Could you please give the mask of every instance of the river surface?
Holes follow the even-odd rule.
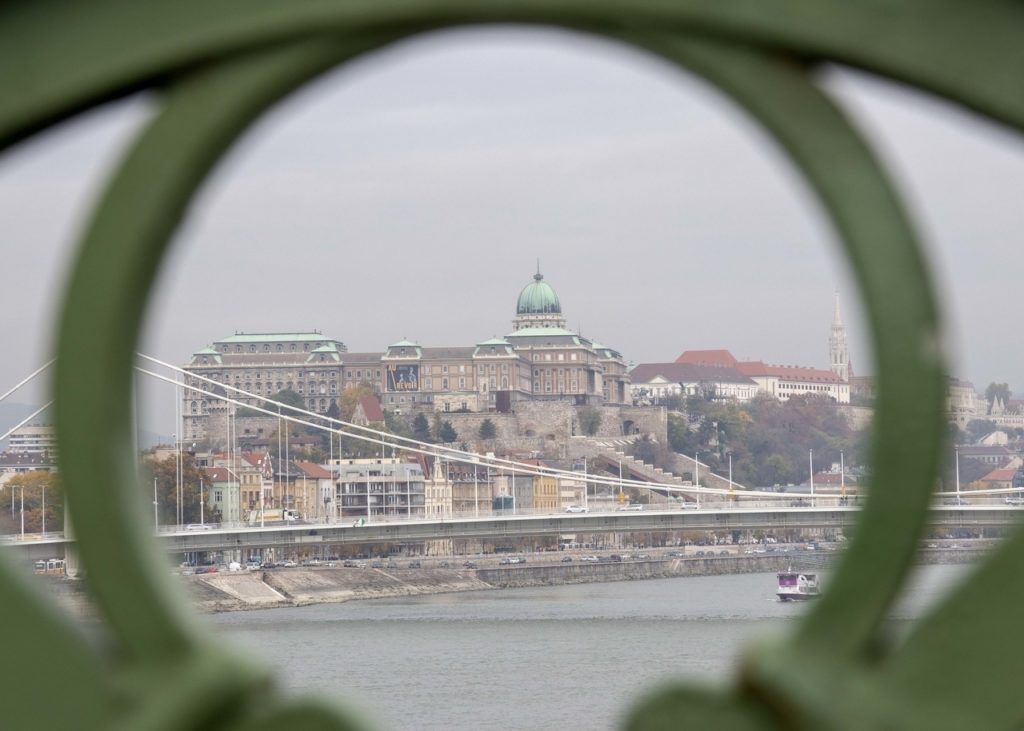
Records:
[[[738,652],[749,639],[790,631],[808,605],[775,600],[775,574],[742,574],[445,594],[221,614],[206,617],[219,634],[272,665],[286,688],[326,695],[356,707],[379,729],[431,731],[473,729],[614,729],[635,696],[675,678],[708,681],[728,679]],[[952,585],[965,566],[926,566],[916,575],[903,602],[892,615],[897,625],[917,616]]]

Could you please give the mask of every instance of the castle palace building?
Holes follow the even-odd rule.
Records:
[[[432,411],[511,412],[518,400],[565,400],[577,405],[628,404],[630,378],[622,354],[568,329],[558,296],[539,271],[518,297],[511,333],[469,346],[429,347],[405,339],[388,346],[384,352],[348,353],[344,344],[317,333],[255,334],[237,333],[194,353],[185,370],[251,393],[240,400],[253,405],[286,389],[302,397],[310,411],[326,413],[344,390],[368,382],[380,396],[381,405],[390,412]],[[182,401],[183,433],[186,442],[207,439],[210,421],[218,422],[214,412],[229,408],[224,400],[207,397],[189,388],[199,382],[187,377]]]

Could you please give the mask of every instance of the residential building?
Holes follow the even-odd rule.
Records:
[[[225,467],[208,467],[203,469],[203,474],[206,490],[204,498],[207,505],[220,511],[220,522],[226,525],[235,524],[243,521],[242,511],[241,485],[238,477]]]
[[[8,446],[7,451],[17,454],[24,454],[45,455],[55,462],[57,453],[56,432],[54,427],[49,425],[32,424],[22,426],[11,432],[8,438]]]
[[[341,519],[383,517],[388,516],[423,517],[425,513],[425,475],[417,462],[404,462],[398,458],[372,459],[340,459],[334,461],[334,499]]]
[[[296,493],[299,497],[299,504],[300,514],[307,520],[325,521],[332,516],[331,506],[334,495],[334,473],[326,467],[308,461],[293,461],[297,476],[295,481]]]
[[[759,387],[756,382],[732,366],[698,364],[678,361],[673,363],[638,364],[630,372],[632,400],[636,404],[657,404],[670,396],[709,396],[718,401],[730,400],[749,401],[757,394]]]
[[[795,395],[812,394],[827,396],[842,404],[850,403],[850,385],[837,374],[829,370],[789,365],[773,365],[758,361],[739,361],[727,350],[705,350],[701,351],[686,351],[678,357],[675,364],[686,364],[725,369],[733,369],[755,383],[759,392],[767,394],[783,402]],[[639,377],[646,378],[648,373],[644,370]]]
[[[850,385],[833,372],[820,369],[790,365],[771,365],[758,361],[740,362],[736,369],[757,383],[760,391],[767,393],[781,401],[786,401],[794,395],[818,395],[830,397],[840,404],[848,404],[850,400]]]

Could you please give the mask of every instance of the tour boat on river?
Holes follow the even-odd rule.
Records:
[[[778,580],[778,588],[777,595],[781,601],[801,601],[816,598],[820,595],[818,582],[816,574],[789,572],[781,572],[777,574]]]

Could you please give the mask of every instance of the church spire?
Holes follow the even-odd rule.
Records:
[[[830,365],[832,371],[846,382],[852,377],[852,367],[850,363],[845,328],[842,322],[838,289],[835,294],[834,316],[829,339]]]

